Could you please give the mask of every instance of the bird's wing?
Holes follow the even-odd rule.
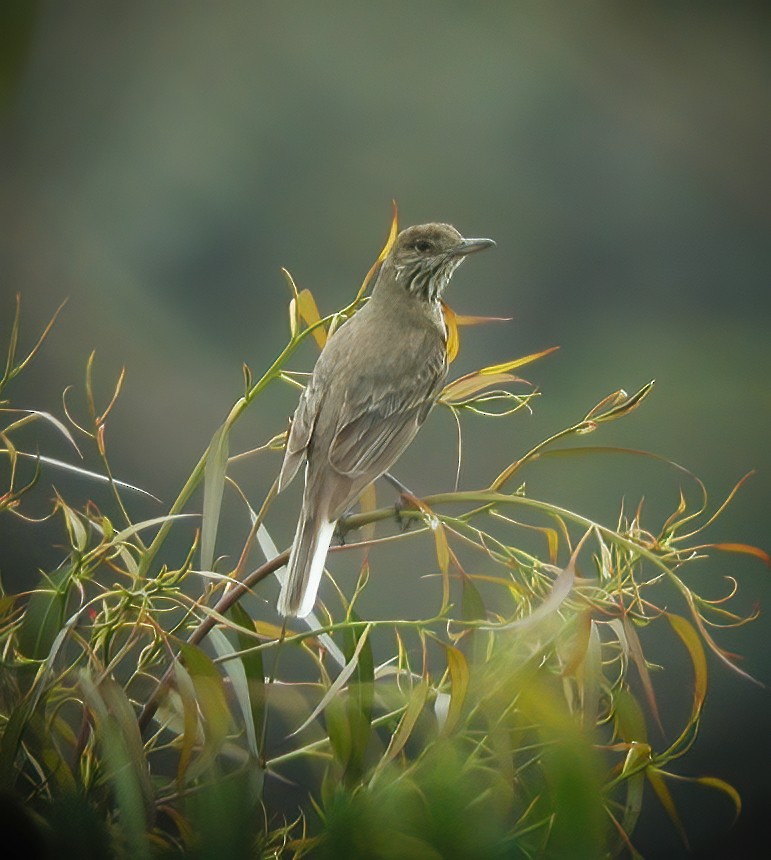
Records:
[[[311,377],[301,396],[293,418],[287,441],[284,458],[278,481],[278,488],[279,492],[293,480],[306,454],[318,414],[321,399],[320,392],[321,387],[315,377]]]
[[[359,483],[359,479],[373,480],[389,468],[411,441],[433,405],[446,375],[446,364],[442,353],[433,361],[428,362],[410,377],[398,381],[384,389],[380,385],[364,386],[360,398],[352,391],[341,412],[328,454],[330,464],[338,473]]]

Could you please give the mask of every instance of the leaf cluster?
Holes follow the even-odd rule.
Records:
[[[521,475],[547,457],[602,456],[604,449],[564,445],[634,411],[653,387],[606,396],[579,420],[512,458],[476,489],[456,489],[422,499],[408,498],[399,515],[415,527],[407,533],[389,526],[393,507],[378,508],[373,494],[343,525],[350,538],[330,555],[368,550],[352,596],[335,587],[332,600],[304,623],[283,623],[268,603],[253,599],[287,561],[268,531],[275,485],[253,500],[236,480],[238,462],[283,447],[281,429],[252,452],[231,453],[231,433],[238,420],[273,383],[302,384],[287,364],[308,336],[321,347],[330,329],[355,312],[397,232],[395,216],[389,240],[351,305],[323,318],[311,293],[290,283],[290,338],[284,350],[258,380],[244,368],[244,390],[166,513],[133,520],[123,499],[142,491],[112,477],[105,433],[116,394],[105,408],[97,407],[92,388],[93,355],[86,374],[86,415],[76,420],[64,402],[66,423],[48,414],[2,402],[4,478],[0,514],[24,517],[23,501],[45,472],[65,469],[109,487],[110,504],[77,509],[56,494],[49,516],[59,521],[66,545],[60,564],[26,593],[0,595],[0,790],[20,800],[43,839],[65,850],[131,857],[592,857],[637,853],[632,840],[647,784],[687,841],[669,785],[684,779],[720,791],[739,814],[737,791],[716,776],[685,777],[677,768],[696,738],[708,689],[708,653],[741,672],[715,639],[714,629],[748,622],[730,608],[736,583],[717,601],[699,594],[691,584],[690,567],[713,552],[766,553],[737,543],[707,543],[701,536],[725,505],[712,509],[701,482],[671,464],[695,489],[657,530],[646,524],[642,506],[609,525],[529,495]],[[436,575],[436,609],[428,617],[362,618],[357,609],[382,542],[430,541],[435,559],[423,573]],[[501,418],[530,405],[535,393],[511,371],[552,351],[496,364],[450,382],[440,400],[461,424],[464,410]],[[689,715],[673,733],[668,713],[661,713],[645,641],[670,632],[691,664]],[[102,466],[98,473],[24,450],[24,428],[40,420],[54,425],[78,452],[73,433],[95,448]],[[231,566],[215,554],[224,493],[234,492],[248,515],[249,528]],[[30,360],[17,361],[18,307],[0,391]],[[191,521],[197,525],[175,563],[166,562],[172,528],[188,535]],[[463,319],[447,309],[448,328],[455,339]],[[195,489],[204,487],[200,513],[193,506]]]

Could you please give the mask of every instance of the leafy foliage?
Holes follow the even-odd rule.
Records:
[[[652,389],[608,395],[576,422],[510,461],[487,486],[406,500],[399,515],[434,545],[441,585],[436,613],[426,618],[360,618],[355,606],[369,579],[366,561],[353,595],[309,618],[309,628],[282,624],[268,605],[247,613],[242,600],[285,563],[266,530],[275,486],[255,505],[231,473],[248,452],[230,455],[230,433],[241,415],[275,382],[299,383],[286,364],[308,336],[321,347],[329,330],[357,310],[377,263],[351,305],[323,319],[310,292],[290,284],[290,341],[258,381],[244,368],[245,388],[166,515],[133,521],[123,499],[138,490],[113,478],[106,454],[105,427],[123,377],[106,409],[96,406],[88,363],[85,420],[65,413],[70,427],[48,414],[1,403],[5,487],[0,512],[23,518],[22,503],[44,470],[68,468],[109,484],[112,510],[75,509],[57,494],[49,514],[60,521],[68,550],[29,594],[1,596],[0,771],[1,791],[20,799],[57,850],[137,858],[158,856],[435,858],[444,857],[587,857],[631,852],[646,782],[686,840],[668,783],[687,779],[722,792],[739,813],[738,793],[718,777],[685,777],[672,769],[696,738],[708,687],[707,652],[741,672],[710,630],[747,622],[728,607],[733,593],[717,601],[699,595],[687,581],[688,565],[715,550],[769,556],[756,548],[733,543],[705,544],[699,535],[716,518],[699,481],[699,504],[681,503],[659,530],[649,530],[641,508],[609,525],[535,498],[515,483],[523,470],[550,456],[598,455],[601,449],[564,447],[565,438],[585,435],[636,410]],[[533,403],[534,393],[511,372],[544,352],[490,366],[449,383],[440,402],[460,420],[468,410],[501,420]],[[643,638],[665,627],[672,630],[692,665],[692,709],[673,743],[661,742],[659,706]],[[103,467],[100,474],[25,451],[17,440],[24,428],[40,420],[54,425],[76,450],[73,432],[95,447]],[[227,486],[238,490],[252,526],[232,570],[218,570],[215,553],[221,504]],[[365,537],[333,552],[365,546],[375,558],[379,541],[371,529],[393,517],[393,508],[376,508],[371,499],[343,527]],[[173,554],[168,539],[172,529],[184,530],[194,490],[204,484],[201,525],[175,563],[158,561]],[[37,351],[18,361],[18,304],[0,394]],[[280,449],[285,435],[279,433],[252,453]],[[267,560],[249,573],[249,557],[258,546]],[[465,320],[445,311],[452,339]],[[544,541],[541,555],[530,550],[533,534]],[[397,232],[395,218],[381,261]],[[679,597],[681,610],[662,609]],[[386,539],[408,539],[404,530]]]

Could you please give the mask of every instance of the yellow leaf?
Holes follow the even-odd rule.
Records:
[[[470,315],[464,315],[456,314],[456,322],[458,326],[471,326],[484,324],[490,322],[495,322],[512,321],[511,317],[480,316]]]
[[[645,772],[649,782],[659,800],[676,829],[685,847],[689,848],[689,842],[678,812],[671,794],[662,776],[662,772],[654,768],[648,767]]]
[[[689,621],[681,616],[670,613],[666,613],[668,620],[688,650],[693,664],[694,672],[694,698],[692,720],[698,716],[706,696],[708,683],[706,658],[703,646],[697,632]]]
[[[650,764],[652,751],[649,744],[633,741],[627,745],[629,748],[622,769],[622,775],[626,775],[632,773],[641,767],[645,768]]]
[[[450,554],[445,529],[442,523],[435,520],[432,524],[432,529],[434,533],[435,540],[437,561],[440,569],[443,574],[447,573],[449,566]]]
[[[740,815],[742,807],[741,797],[736,789],[732,785],[721,779],[714,777],[699,777],[694,779],[695,782],[721,791],[727,795],[732,801],[734,805],[736,818]]]
[[[298,293],[298,289],[290,272],[282,266],[280,270],[287,283],[289,287],[293,297],[297,297]]]
[[[451,363],[457,356],[459,349],[459,338],[457,316],[453,310],[442,300],[442,309],[444,321],[447,332],[447,337],[446,346],[448,362]]]
[[[387,240],[378,258],[377,262],[380,262],[384,261],[390,252],[395,242],[398,232],[398,208],[395,198],[392,202],[392,220]]]
[[[386,258],[393,247],[398,233],[398,209],[396,201],[393,199],[392,204],[393,209],[392,220],[388,237],[384,246],[377,259],[368,272],[364,279],[355,300],[360,299],[366,291],[373,277],[380,265]]]
[[[515,376],[507,373],[487,374],[478,371],[460,377],[447,385],[442,392],[441,398],[443,402],[452,404],[459,403],[469,400],[472,396],[494,385],[517,381]]]
[[[308,327],[312,326],[320,322],[321,318],[316,303],[312,294],[309,289],[304,289],[296,296],[297,311]],[[312,334],[320,349],[323,349],[327,339],[326,331],[323,325],[317,325]]]
[[[450,675],[450,683],[451,691],[450,704],[446,720],[443,729],[444,733],[450,733],[458,722],[468,689],[470,675],[467,661],[462,651],[452,646],[445,646],[448,667]]]
[[[393,760],[401,751],[409,739],[426,703],[430,689],[428,682],[424,678],[413,690],[406,708],[391,738],[385,753],[381,760],[380,767]]]
[[[560,347],[552,347],[545,350],[522,357],[511,361],[496,365],[486,367],[480,370],[479,373],[486,374],[494,374],[511,371],[516,368],[532,362],[548,355],[556,351]]]
[[[374,482],[368,486],[359,498],[359,504],[362,513],[371,513],[377,509],[377,496]],[[362,532],[362,537],[366,540],[372,540],[375,530],[375,522],[370,522],[363,527]]]
[[[252,622],[257,635],[268,640],[280,640],[283,635],[292,635],[291,630],[284,631],[282,627],[262,620],[254,619]]]

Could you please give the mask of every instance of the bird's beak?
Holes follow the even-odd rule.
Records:
[[[452,250],[451,253],[454,256],[464,256],[481,251],[494,246],[496,244],[492,239],[486,238],[467,238],[458,243]]]

